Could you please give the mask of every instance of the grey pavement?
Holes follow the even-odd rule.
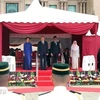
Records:
[[[94,92],[90,91],[92,92],[81,92],[84,100],[98,100],[98,98],[100,94],[99,92]],[[31,93],[25,93],[26,100],[38,100],[38,94],[44,93],[42,92],[33,92]],[[100,88],[100,85],[95,86],[91,85],[93,86],[77,86],[80,87],[89,87],[96,88],[94,87],[99,88]],[[28,87],[9,87],[10,89],[21,88],[30,88]],[[77,87],[76,85],[75,87]]]
[[[83,95],[84,100],[98,100],[98,98],[100,94],[100,93],[90,92],[82,92],[82,97]]]
[[[98,98],[100,94],[100,93],[90,92],[81,92],[84,100],[98,100]],[[38,94],[42,93],[41,92],[37,92],[35,93],[27,93],[25,94],[26,98],[26,100],[38,100]]]
[[[90,91],[92,92],[81,92],[84,100],[98,100],[98,98],[100,94],[99,92],[94,92]],[[38,94],[44,93],[42,92],[36,92],[34,93],[27,93],[25,94],[26,98],[26,100],[38,100]],[[87,87],[98,88],[99,87],[100,89],[100,85],[94,86],[95,85],[89,86],[91,85],[87,86],[77,86],[80,87],[85,87],[89,88]],[[77,87],[76,85],[75,87]]]

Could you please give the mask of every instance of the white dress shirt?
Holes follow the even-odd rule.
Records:
[[[0,87],[0,100],[26,100],[25,96],[21,94],[18,94],[8,91],[6,87]]]
[[[80,98],[76,97],[78,96],[73,93],[69,92],[66,88],[67,87],[61,86],[56,86],[53,91],[50,92],[46,94],[42,95],[38,97],[38,100],[79,100],[79,99]],[[81,100],[82,100],[84,99],[80,99]]]

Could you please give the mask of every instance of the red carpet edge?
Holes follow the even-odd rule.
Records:
[[[23,88],[19,88],[9,89],[9,91],[11,91],[19,93],[28,93],[37,92],[41,92],[52,91],[53,89],[53,87],[48,86],[50,87],[45,86],[47,87],[35,87]],[[100,88],[96,87],[93,88],[89,87],[68,87],[68,90],[71,90],[79,92],[100,92]]]

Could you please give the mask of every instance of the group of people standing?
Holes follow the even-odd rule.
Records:
[[[61,54],[63,54],[64,59],[65,61],[65,63],[69,64],[70,56],[72,60],[72,69],[78,69],[78,60],[80,55],[79,54],[79,46],[77,45],[77,41],[74,41],[71,47],[71,51],[69,51],[69,48],[65,48],[64,52],[62,53],[62,52],[61,48],[60,41],[59,42],[56,35],[55,37],[54,35],[53,40],[50,44],[50,48],[48,48],[48,42],[46,41],[44,36],[41,36],[41,38],[39,42],[38,41],[37,50],[38,56],[40,60],[40,69],[42,70],[46,70],[46,67],[47,65],[50,66],[50,58],[52,58],[51,66],[55,63],[59,62],[58,61],[58,57],[61,57]],[[24,60],[23,69],[30,70],[32,69],[32,63],[31,65],[32,57],[32,44],[30,42],[30,38],[28,37],[27,36],[26,41],[24,44]]]
[[[47,58],[46,60],[47,56],[51,56],[52,58],[52,64],[55,63],[57,63],[58,57],[59,56],[61,55],[60,42],[57,41],[57,37],[55,35],[53,38],[53,42],[51,42],[50,46],[50,50],[48,53],[48,44],[46,40],[45,42],[45,37],[43,36],[41,36],[41,41],[38,42],[38,48],[37,52],[38,50],[38,55],[40,59],[40,69],[42,70],[46,70],[46,66]],[[50,52],[50,53],[49,54],[49,52]]]

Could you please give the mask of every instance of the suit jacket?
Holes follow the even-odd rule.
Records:
[[[57,45],[54,41],[52,42],[51,43],[50,49],[52,54],[57,54],[61,53],[60,46],[59,42],[57,42]]]
[[[43,55],[43,54],[47,54],[48,52],[48,44],[45,40],[44,43],[44,45],[40,40],[38,43],[38,54]]]
[[[69,60],[70,54],[69,52],[65,53],[67,52],[63,52],[64,58],[67,60]]]

